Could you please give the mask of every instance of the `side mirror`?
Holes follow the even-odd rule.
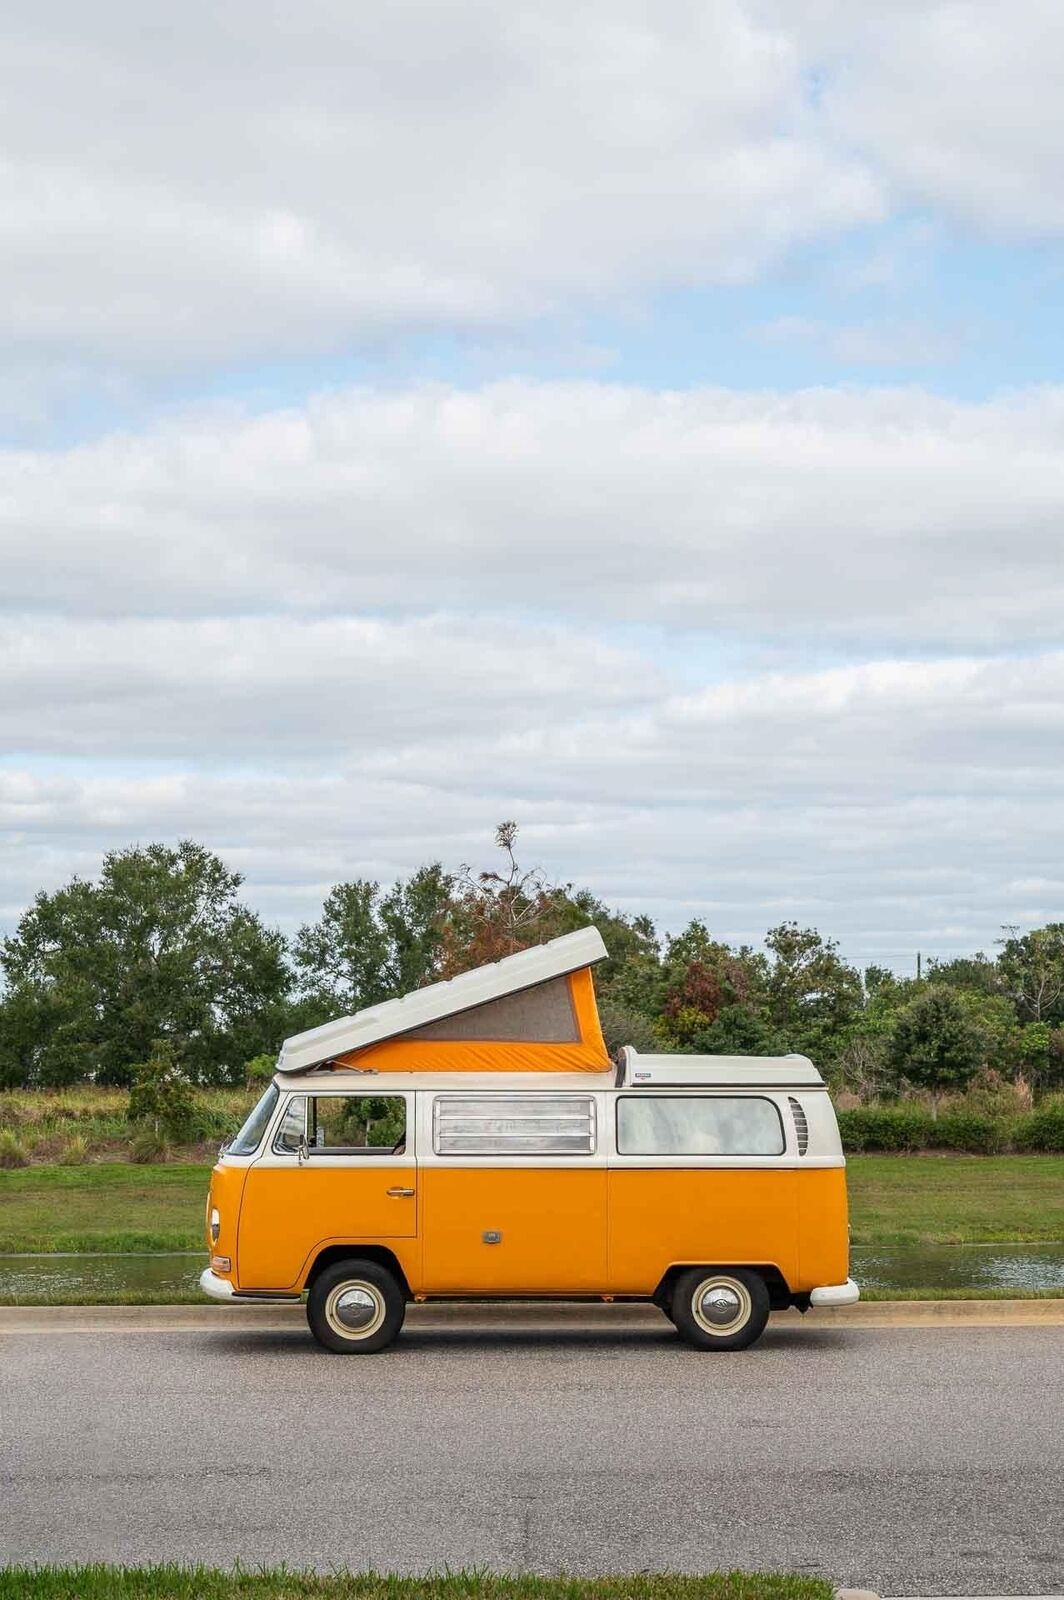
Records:
[[[309,1159],[310,1147],[305,1133],[299,1135],[297,1149],[298,1159],[300,1166]]]
[[[221,1142],[218,1153],[219,1159],[225,1155],[233,1141],[232,1135]]]

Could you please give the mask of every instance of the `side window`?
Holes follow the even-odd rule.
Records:
[[[307,1133],[311,1156],[316,1153],[373,1156],[403,1152],[406,1144],[406,1104],[403,1096],[360,1095],[325,1095],[310,1097]]]
[[[436,1155],[502,1156],[529,1154],[586,1156],[594,1153],[596,1136],[595,1101],[587,1096],[544,1095],[520,1097],[437,1096],[433,1109],[433,1142]]]
[[[697,1097],[640,1095],[619,1097],[617,1108],[617,1151],[623,1155],[696,1156],[763,1156],[782,1155],[786,1146],[780,1114],[772,1101],[759,1097]]]

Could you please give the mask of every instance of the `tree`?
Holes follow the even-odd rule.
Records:
[[[87,1079],[106,1084],[129,1085],[137,1065],[148,1060],[159,1043],[172,1046],[183,1072],[194,1082],[238,1081],[247,1057],[279,1044],[288,979],[282,939],[237,899],[242,878],[203,846],[185,839],[175,848],[157,844],[107,854],[98,882],[77,879],[52,894],[40,892],[0,951],[6,981],[0,1049],[6,1080],[31,1085],[64,1084]]]
[[[963,1089],[981,1067],[984,1053],[983,1035],[959,996],[949,988],[930,987],[901,1010],[896,1017],[890,1043],[890,1057],[895,1068],[912,1086],[930,1091],[934,1115],[941,1094],[951,1089]]]
[[[1021,936],[1016,927],[1007,927],[997,965],[1006,991],[1016,1004],[1022,1022],[1064,1023],[1064,923],[1052,923]]]
[[[784,922],[766,933],[765,943],[773,958],[767,987],[770,1021],[791,1041],[791,1048],[802,1050],[814,1056],[833,1056],[842,1031],[859,1016],[864,998],[860,975],[840,957],[835,941],[825,940],[816,929],[801,928],[794,922]]]
[[[519,827],[515,821],[505,821],[496,826],[494,838],[504,857],[502,867],[477,870],[463,862],[455,887],[444,965],[446,977],[497,960],[552,937],[559,902],[565,893],[549,883],[541,867],[523,868],[517,861],[515,848]]]
[[[377,883],[360,879],[336,885],[326,898],[320,920],[300,928],[292,947],[300,988],[308,1003],[308,1013],[300,1018],[303,1025],[355,1011],[419,987],[439,976],[450,910],[451,878],[436,863],[421,869],[407,880],[399,880],[385,893]]]

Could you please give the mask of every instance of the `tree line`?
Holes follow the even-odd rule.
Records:
[[[152,1058],[194,1085],[242,1084],[250,1062],[274,1055],[285,1036],[594,922],[611,952],[595,974],[604,1032],[611,1051],[626,1043],[643,1050],[746,1054],[802,1052],[812,1057],[835,1085],[866,1099],[888,1098],[916,1088],[936,1097],[966,1087],[980,1072],[1027,1084],[1035,1096],[1064,1085],[1064,922],[1027,932],[1006,928],[994,954],[931,963],[921,978],[902,979],[880,966],[857,971],[819,931],[786,921],[767,931],[763,950],[716,939],[701,919],[662,937],[649,918],[611,910],[587,889],[554,883],[516,859],[517,825],[509,821],[496,829],[497,866],[449,870],[434,862],[388,886],[360,878],[338,884],[326,896],[320,916],[287,940],[240,900],[241,876],[200,843],[137,846],[107,854],[96,880],[75,879],[56,892],[40,892],[0,948],[0,1088],[133,1084]]]

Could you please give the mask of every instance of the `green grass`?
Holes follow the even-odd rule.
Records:
[[[635,1575],[592,1579],[572,1578],[509,1577],[457,1572],[419,1579],[373,1574],[336,1574],[325,1576],[279,1569],[251,1572],[175,1566],[129,1568],[96,1565],[81,1567],[0,1567],[0,1600],[831,1600],[834,1588],[825,1580],[799,1575],[732,1572],[690,1577],[675,1575]]]
[[[210,1168],[204,1165],[143,1165],[112,1163],[70,1167],[40,1165],[0,1172],[0,1253],[86,1251],[194,1250],[203,1248],[203,1222]]]
[[[1064,1155],[970,1156],[926,1155],[854,1155],[847,1161],[853,1244],[886,1245],[933,1243],[1032,1242],[1064,1240]]]

